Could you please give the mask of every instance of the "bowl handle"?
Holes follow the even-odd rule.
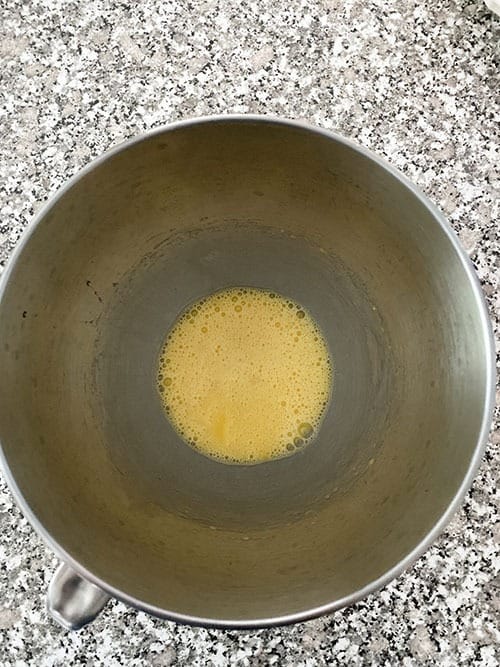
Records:
[[[61,563],[54,574],[47,591],[47,608],[49,613],[54,620],[68,630],[77,630],[95,619],[110,598],[108,594],[82,577],[66,564]]]

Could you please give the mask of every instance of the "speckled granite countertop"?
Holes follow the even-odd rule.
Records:
[[[267,0],[209,0],[153,2],[0,0],[0,260],[4,263],[36,209],[55,189],[87,162],[120,140],[175,119],[222,112],[256,112],[303,119],[337,130],[379,153],[413,180],[444,210],[478,269],[498,333],[500,262],[498,215],[499,194],[498,73],[494,52],[500,24],[480,1],[446,0],[439,2],[368,0]],[[0,665],[240,665],[443,665],[497,665],[500,660],[498,618],[500,608],[498,479],[500,430],[496,429],[471,492],[446,532],[417,564],[385,589],[350,608],[327,617],[293,627],[251,632],[208,631],[156,620],[114,602],[93,625],[78,633],[67,633],[46,619],[44,593],[56,561],[18,511],[5,485],[0,480]]]

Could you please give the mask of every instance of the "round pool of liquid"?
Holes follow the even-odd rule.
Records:
[[[167,335],[159,357],[157,381],[158,388],[166,415],[185,442],[205,455],[228,464],[255,464],[291,455],[312,442],[319,428],[330,397],[333,377],[333,367],[324,337],[308,311],[295,301],[273,292],[254,288],[236,287],[214,293],[189,306],[180,316]]]

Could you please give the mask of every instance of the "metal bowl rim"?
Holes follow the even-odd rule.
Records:
[[[359,601],[383,587],[409,567],[423,554],[439,535],[456,511],[472,483],[485,450],[494,407],[496,374],[494,338],[486,303],[479,280],[469,258],[451,227],[439,209],[407,178],[378,155],[333,131],[317,127],[305,122],[257,114],[229,114],[204,116],[170,123],[133,137],[109,149],[80,170],[56,191],[41,208],[23,234],[0,278],[0,303],[4,295],[10,277],[17,261],[35,230],[42,222],[54,205],[83,177],[102,165],[110,158],[152,137],[195,125],[226,123],[260,123],[300,129],[344,145],[381,167],[417,198],[443,230],[460,260],[473,292],[482,326],[483,342],[487,356],[485,386],[486,397],[480,431],[468,469],[455,495],[435,525],[412,551],[388,571],[362,588],[334,602],[275,617],[248,619],[219,619],[187,615],[164,609],[140,600],[110,585],[85,568],[75,559],[49,534],[25,500],[10,470],[4,450],[0,441],[0,466],[14,499],[37,533],[58,557],[73,568],[78,574],[105,591],[111,596],[136,608],[163,619],[196,626],[227,629],[251,629],[286,625],[309,620],[330,613]]]

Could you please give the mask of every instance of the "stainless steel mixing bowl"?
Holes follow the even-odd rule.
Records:
[[[78,627],[93,617],[111,594],[155,615],[190,623],[237,627],[263,626],[296,621],[343,607],[382,586],[419,556],[445,525],[472,481],[488,431],[493,393],[493,346],[486,309],[471,265],[441,215],[414,186],[373,155],[335,134],[292,122],[247,116],[210,118],[174,124],[119,146],[88,166],[52,199],[29,229],[3,276],[0,306],[0,427],[5,473],[23,511],[64,563],[49,590],[49,609],[66,627]],[[227,466],[205,457],[181,441],[165,417],[155,386],[156,360],[166,332],[187,304],[222,287],[243,285],[273,289],[306,305],[325,333],[335,365],[332,402],[316,441],[295,456],[255,466]]]

